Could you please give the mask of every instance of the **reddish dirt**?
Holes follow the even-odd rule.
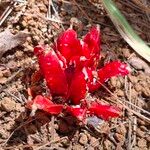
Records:
[[[34,150],[55,149],[62,150],[66,149],[71,150],[85,150],[83,149],[92,150],[122,150],[120,149],[146,150],[150,149],[149,122],[144,118],[149,118],[148,114],[144,113],[143,110],[150,111],[150,65],[132,50],[119,34],[107,15],[101,3],[96,2],[77,0],[67,1],[53,0],[53,5],[60,18],[55,14],[53,9],[48,15],[48,0],[32,0],[26,3],[17,5],[0,28],[0,32],[4,31],[7,28],[11,29],[12,34],[21,31],[25,31],[30,33],[30,35],[25,43],[15,48],[10,50],[4,54],[0,61],[0,150],[8,149],[17,150]],[[113,119],[108,122],[103,121],[96,126],[86,126],[80,123],[78,123],[70,116],[61,116],[55,117],[39,111],[34,116],[30,117],[30,110],[26,109],[25,105],[28,98],[27,89],[31,84],[31,76],[38,68],[37,60],[33,53],[33,48],[38,44],[51,44],[60,32],[72,25],[79,34],[81,38],[93,24],[100,24],[101,30],[102,46],[102,62],[106,62],[118,59],[127,63],[131,67],[131,72],[126,78],[122,77],[117,78],[115,77],[110,80],[104,85],[114,94],[112,95],[107,89],[102,88],[93,94],[93,97],[98,97],[102,102],[118,105],[123,109],[121,118]],[[124,14],[138,34],[148,43],[150,42],[150,21],[149,17],[140,6],[134,3],[123,0],[122,2],[116,1],[118,6]],[[34,89],[36,94],[46,91],[46,87],[44,83],[36,83]],[[0,7],[0,16],[9,4],[5,0],[0,0]],[[137,108],[127,103],[131,103],[139,107]],[[118,100],[122,102],[124,105],[119,104]],[[60,19],[63,23],[59,23]]]

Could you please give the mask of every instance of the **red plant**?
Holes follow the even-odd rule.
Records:
[[[98,102],[93,102],[85,99],[87,94],[94,91],[98,89],[102,84],[113,76],[121,75],[123,76],[128,74],[129,72],[127,68],[127,65],[118,61],[111,62],[107,64],[102,68],[98,68],[98,64],[100,59],[100,31],[98,26],[91,29],[85,36],[83,40],[79,40],[75,31],[71,29],[69,29],[62,33],[52,47],[38,46],[34,48],[34,52],[38,59],[39,64],[41,73],[46,81],[48,87],[52,96],[62,96],[66,101],[62,104],[55,104],[52,100],[42,96],[36,96],[32,101],[28,103],[28,106],[34,108],[43,110],[51,114],[61,114],[62,110],[66,111],[72,115],[80,120],[84,120],[89,115],[95,115],[102,118],[106,120],[112,117],[117,117],[120,111],[116,108],[112,106],[99,104]]]

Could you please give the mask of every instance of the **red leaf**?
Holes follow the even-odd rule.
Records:
[[[38,109],[43,110],[51,114],[60,114],[62,112],[63,106],[63,105],[58,104],[60,105],[55,104],[49,99],[40,95],[36,96],[33,100],[28,102],[27,105],[27,107],[33,110],[33,109],[37,110]]]
[[[86,66],[91,67],[92,67],[96,68],[99,60],[100,58],[100,30],[99,26],[96,26],[92,28],[91,29],[85,36],[83,40],[82,49],[83,47],[83,54],[88,60],[88,65]]]
[[[56,50],[58,50],[66,59],[69,65],[69,62],[72,56],[80,56],[82,51],[82,48],[80,42],[77,38],[77,35],[75,31],[71,29],[69,29],[67,30],[61,34],[57,40],[56,45]]]
[[[120,113],[120,110],[116,107],[115,107],[108,105],[103,105],[96,102],[93,102],[88,110],[89,110],[90,114],[94,114],[98,117],[103,118],[101,119],[108,120],[110,118],[118,117]]]
[[[129,72],[129,71],[126,64],[122,63],[119,61],[113,61],[115,62],[111,62],[107,64],[102,68],[99,70],[98,69],[98,74],[99,80],[102,84],[103,83],[109,79],[114,76],[118,76],[119,75],[124,76],[128,74]]]
[[[87,89],[85,88],[87,88],[86,85],[86,81],[84,73],[80,72],[75,72],[77,73],[74,73],[71,83],[69,90],[68,97],[73,103],[74,104],[79,104],[81,100],[85,97]]]
[[[75,107],[67,106],[67,107],[66,111],[71,114],[71,115],[75,117],[79,120],[81,121],[85,120],[86,116],[87,110],[86,108]]]
[[[68,90],[68,86],[65,74],[63,69],[61,65],[62,62],[59,60],[56,54],[53,50],[48,50],[42,49],[42,48],[38,46],[39,47],[35,47],[34,51],[38,58],[39,63],[41,71],[42,71],[43,75],[45,78],[48,86],[52,95],[66,96]]]
[[[122,63],[119,61],[115,61],[107,64],[102,68],[98,70],[97,71],[97,75],[98,73],[97,80],[95,77],[96,81],[95,82],[91,82],[89,85],[89,91],[92,92],[98,89],[101,85],[102,84],[112,77],[114,76],[118,76],[119,75],[124,76],[128,74],[129,72],[129,71],[126,64]]]
[[[97,54],[98,53],[99,55],[100,49],[100,30],[99,26],[96,26],[90,29],[90,30],[85,36],[83,41],[87,44],[90,51],[90,55],[93,54]]]

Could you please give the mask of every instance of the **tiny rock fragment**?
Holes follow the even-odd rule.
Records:
[[[108,150],[112,149],[113,145],[113,143],[106,139],[104,142],[104,145],[107,150]]]
[[[122,50],[124,57],[129,58],[131,54],[129,49],[125,48],[122,49]]]
[[[1,100],[0,104],[0,108],[5,111],[10,112],[15,109],[16,105],[15,100],[14,102],[11,98],[7,97],[5,97]]]
[[[99,140],[97,138],[93,137],[90,138],[90,143],[91,147],[98,147],[99,145]]]
[[[83,145],[87,144],[88,140],[88,138],[86,134],[85,133],[81,133],[79,137],[79,142],[82,146]]]
[[[0,77],[0,84],[5,84],[7,82],[7,78],[5,77]]]
[[[136,132],[138,137],[143,138],[145,137],[145,132],[143,131],[139,128],[138,127]]]
[[[125,138],[123,134],[115,133],[114,137],[117,141],[122,143],[123,144],[125,140]]]
[[[73,150],[85,150],[85,148],[82,148],[84,147],[79,144],[77,144],[73,146],[72,149]]]
[[[9,50],[11,50],[11,49],[23,44],[26,40],[26,39],[29,35],[29,33],[23,32],[21,31],[19,32],[15,35],[12,34],[9,29],[6,29],[6,30],[0,33],[0,58],[1,58],[3,54]]]
[[[61,140],[61,144],[65,147],[69,147],[70,143],[70,140],[67,138]]]
[[[141,59],[137,57],[131,57],[128,61],[131,65],[132,66],[136,69],[139,70],[145,70],[143,71],[147,74],[150,74],[150,67],[146,62]]]
[[[138,144],[139,147],[142,148],[147,147],[147,141],[144,139],[139,139]]]

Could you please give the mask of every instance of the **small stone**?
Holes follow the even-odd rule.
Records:
[[[13,120],[10,121],[10,119],[8,124],[5,124],[5,126],[6,130],[10,130],[14,127],[15,121]]]
[[[1,139],[5,139],[8,138],[8,135],[6,131],[1,127],[0,130],[0,137]]]
[[[64,147],[68,147],[70,144],[70,142],[68,138],[63,139],[61,141],[61,143]]]
[[[117,133],[116,132],[114,136],[116,140],[122,143],[124,143],[125,140],[124,135]]]
[[[20,112],[24,112],[25,111],[25,107],[21,107],[21,104],[20,103],[16,103],[15,110]]]
[[[5,77],[1,77],[0,80],[0,84],[5,84],[7,82],[7,78]]]
[[[110,79],[110,86],[113,88],[120,89],[123,84],[123,78],[119,77],[121,78],[113,77]]]
[[[8,68],[13,70],[17,69],[18,65],[17,67],[17,62],[13,60],[12,60],[8,62],[7,66]]]
[[[39,8],[41,12],[47,13],[47,9],[45,5],[41,5]]]
[[[122,49],[122,50],[124,57],[129,58],[131,54],[130,55],[130,50],[126,48]]]
[[[86,150],[83,148],[84,147],[78,144],[77,144],[73,146],[72,149],[73,150]]]
[[[140,150],[138,146],[135,146],[133,150]]]
[[[144,132],[139,128],[138,127],[136,133],[138,134],[136,135],[142,138],[146,137],[145,136],[145,132]]]
[[[16,51],[15,55],[16,55],[17,58],[22,58],[24,54],[22,51]]]
[[[110,141],[106,139],[104,142],[104,145],[107,150],[111,150],[113,145]]]
[[[47,32],[47,28],[42,28],[41,31],[43,32]]]
[[[127,132],[125,126],[124,125],[120,125],[117,129],[116,127],[116,132],[125,136],[126,132]]]
[[[142,90],[142,86],[139,84],[135,84],[135,86],[134,87],[137,92],[140,92]]]
[[[148,87],[145,87],[142,91],[143,96],[146,97],[150,97],[150,91]]]
[[[90,139],[90,143],[91,147],[95,147],[99,146],[99,140],[94,137],[91,137]]]
[[[13,100],[7,97],[5,97],[1,100],[0,104],[0,108],[5,111],[10,112],[13,110],[15,110],[16,104],[17,103]]]
[[[143,131],[148,131],[148,129],[144,126],[140,126],[140,129]]]
[[[142,148],[147,147],[147,141],[144,139],[139,139],[138,144],[139,147]]]
[[[81,133],[79,138],[79,142],[82,146],[83,145],[87,144],[88,140],[87,135],[83,133]]]
[[[149,133],[146,137],[146,139],[148,142],[149,144],[150,142],[150,138]]]
[[[22,26],[25,27],[27,26],[27,22],[26,21],[22,21]]]
[[[131,76],[133,75],[129,74],[128,77],[131,83],[136,84],[137,84],[138,80],[136,76]]]
[[[1,70],[0,71],[0,78],[3,77],[3,74]]]
[[[117,95],[122,97],[123,95],[124,97],[124,90],[123,92],[120,88],[117,92]]]

